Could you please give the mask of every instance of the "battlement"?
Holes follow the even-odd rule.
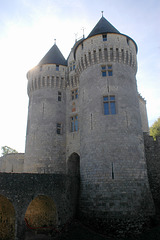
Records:
[[[80,74],[83,70],[92,65],[100,63],[112,62],[116,62],[128,65],[129,66],[136,72],[137,70],[136,51],[135,44],[125,36],[117,34],[107,34],[107,41],[103,41],[102,36],[102,35],[93,36],[93,37],[86,39],[82,42],[79,45],[76,50],[76,55],[75,53],[77,64],[76,63],[77,70]]]
[[[44,65],[35,67],[35,68],[29,71],[27,75],[28,81],[28,85],[27,90],[29,96],[33,91],[34,91],[38,89],[46,87],[53,88],[65,89],[66,87],[65,75],[67,67],[59,65],[51,64],[46,64]]]

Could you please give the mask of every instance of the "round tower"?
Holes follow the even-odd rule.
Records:
[[[24,167],[24,172],[35,173],[61,173],[65,172],[65,115],[66,110],[65,91],[65,72],[67,63],[59,49],[55,43],[52,48],[48,52],[36,67],[32,69],[27,73],[28,83],[28,92],[29,100],[28,119],[26,139],[26,145]]]
[[[140,114],[136,81],[137,61],[136,62],[137,47],[136,43],[129,37],[121,33],[103,17],[102,17],[88,37],[79,44],[75,51],[76,67],[79,74],[79,120],[80,142],[80,164],[81,184],[80,213],[82,217],[92,218],[93,222],[97,219],[124,218],[129,218],[138,215],[147,216],[152,215],[154,211],[153,204],[148,182],[146,164],[144,153],[144,148],[143,137]]]

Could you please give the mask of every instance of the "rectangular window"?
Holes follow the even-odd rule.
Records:
[[[107,34],[103,34],[105,35],[102,35],[103,39],[103,41],[107,41]]]
[[[108,71],[108,76],[112,76],[112,71]]]
[[[70,63],[70,71],[72,71],[72,63]]]
[[[78,89],[74,89],[76,90],[72,90],[71,93],[72,100],[79,98],[78,97]]]
[[[57,134],[60,134],[58,135],[62,134],[62,124],[61,123],[57,123]]]
[[[62,96],[61,92],[58,92],[58,101],[61,101],[62,100]]]
[[[72,116],[71,119],[71,132],[79,131],[78,130],[78,115],[74,115],[76,116]]]
[[[104,111],[104,115],[112,115],[116,114],[115,98],[115,96],[104,96],[103,99]]]
[[[103,66],[101,66],[102,77],[106,77],[107,76],[106,67],[104,64]]]
[[[112,76],[112,65],[108,65],[108,76]]]
[[[56,71],[59,71],[59,65],[56,65]]]

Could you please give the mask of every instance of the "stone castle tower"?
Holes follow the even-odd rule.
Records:
[[[28,120],[26,140],[26,149],[24,163],[24,172],[31,173],[45,173],[80,174],[80,198],[79,203],[80,215],[87,218],[111,218],[120,215],[129,216],[141,212],[142,215],[152,215],[153,211],[153,203],[149,188],[144,150],[143,133],[148,131],[148,125],[145,107],[145,102],[142,97],[138,94],[136,81],[137,63],[136,57],[137,51],[137,46],[133,39],[121,33],[102,16],[102,17],[87,38],[83,38],[75,43],[66,62],[56,43],[52,47],[36,67],[30,70],[27,75],[28,81],[28,91],[29,99]]]

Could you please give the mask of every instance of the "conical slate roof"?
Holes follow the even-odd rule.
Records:
[[[39,63],[38,65],[49,64],[53,64],[62,65],[66,66],[67,64],[67,62],[59,49],[55,43],[52,47],[42,59]]]
[[[109,33],[116,33],[120,34],[120,32],[108,21],[102,16],[102,17],[96,25],[88,36],[88,38],[98,34]]]

